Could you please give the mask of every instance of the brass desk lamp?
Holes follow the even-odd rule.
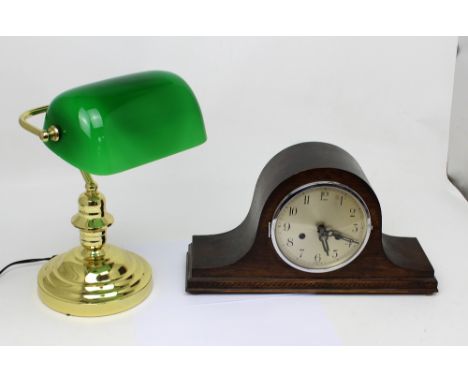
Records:
[[[113,222],[113,217],[105,210],[105,200],[91,174],[110,175],[165,157],[201,144],[207,139],[201,112],[197,101],[189,86],[179,77],[171,73],[159,71],[151,71],[111,79],[71,89],[57,96],[51,104],[24,112],[18,120],[21,126],[41,139],[50,150],[80,170],[87,189],[79,196],[79,211],[72,219],[72,224],[80,230],[80,246],[53,258],[41,268],[38,278],[39,296],[46,305],[55,310],[69,315],[82,316],[102,316],[116,313],[129,309],[143,301],[150,294],[152,283],[152,272],[150,266],[141,256],[106,243],[106,230]],[[30,125],[27,118],[45,112],[43,130]]]

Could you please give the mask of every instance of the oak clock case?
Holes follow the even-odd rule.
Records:
[[[264,168],[258,179],[251,207],[245,220],[236,228],[226,233],[193,237],[187,255],[186,290],[191,293],[313,293],[378,294],[431,294],[437,292],[437,283],[432,266],[416,238],[388,236],[382,233],[382,216],[379,202],[366,177],[355,159],[343,149],[327,143],[308,142],[292,146],[277,154]]]

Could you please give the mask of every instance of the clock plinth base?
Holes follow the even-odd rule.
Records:
[[[214,257],[213,245],[219,245],[219,238],[215,236],[197,236],[189,247],[187,257],[186,291],[193,294],[256,293],[295,293],[328,294],[414,294],[430,295],[437,292],[437,282],[430,262],[415,238],[405,238],[382,235],[383,248],[377,252],[365,254],[347,267],[334,272],[317,274],[301,272],[286,265],[269,251],[253,251],[231,264],[220,265],[219,258],[232,259],[227,252]],[[194,243],[198,251],[194,251]]]
[[[89,258],[82,247],[77,247],[52,259],[41,268],[38,277],[39,296],[44,304],[56,311],[69,315],[87,317],[103,316],[118,313],[129,309],[139,304],[150,294],[152,287],[152,273],[150,265],[141,257],[131,252],[106,244],[101,250],[101,255],[93,259]]]

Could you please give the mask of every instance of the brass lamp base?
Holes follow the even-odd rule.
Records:
[[[139,304],[150,294],[152,287],[151,267],[143,258],[131,252],[106,244],[101,249],[101,255],[94,259],[87,256],[83,247],[77,247],[68,252],[55,257],[41,268],[38,277],[39,295],[42,301],[53,310],[69,315],[78,316],[102,316],[118,313],[129,309]]]
[[[103,316],[117,313],[130,309],[144,300],[152,290],[152,271],[150,265],[141,257],[131,252],[106,244],[106,230],[114,221],[112,216],[105,210],[105,198],[97,189],[97,185],[89,174],[82,172],[84,178],[86,182],[86,191],[79,196],[79,211],[72,219],[72,224],[80,230],[80,236],[81,246],[55,257],[43,266],[40,271],[38,277],[39,296],[44,303],[54,310],[68,315],[81,316]]]

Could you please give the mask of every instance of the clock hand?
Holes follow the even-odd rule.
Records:
[[[338,231],[334,230],[328,230],[327,232],[328,236],[332,236],[337,240],[343,240],[348,242],[351,243],[359,244],[359,242],[355,240],[344,235]]]
[[[317,228],[318,236],[319,234],[319,239],[321,242],[324,250],[327,256],[329,256],[328,234],[324,225],[319,225]]]
[[[320,236],[319,238],[321,242],[325,252],[328,257],[329,255],[329,250],[328,241],[328,237],[326,236]]]

